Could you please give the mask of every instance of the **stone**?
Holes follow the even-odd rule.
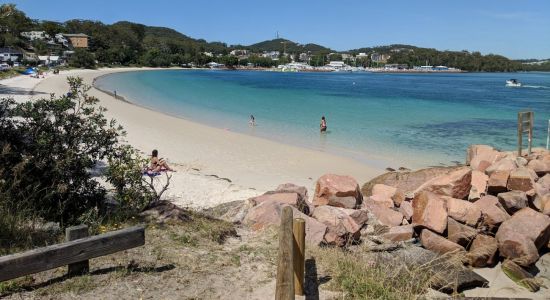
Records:
[[[472,174],[472,170],[468,167],[464,167],[445,175],[441,176],[433,179],[425,183],[416,190],[415,193],[416,194],[422,191],[427,191],[432,192],[439,195],[448,196],[455,198],[464,199],[469,195],[471,187]]]
[[[534,243],[528,238],[520,233],[509,230],[503,231],[499,230],[500,234],[497,238],[499,249],[500,255],[511,260],[519,265],[526,267],[531,265],[536,262],[539,258],[538,250]]]
[[[550,161],[538,160],[532,160],[527,164],[527,168],[528,168],[532,170],[539,176],[543,176],[550,173]]]
[[[477,231],[473,228],[466,225],[460,223],[451,218],[448,218],[448,226],[447,230],[448,236],[447,235],[448,240],[460,245],[464,247],[468,247],[477,234]]]
[[[406,220],[409,221],[411,221],[414,210],[410,201],[403,201],[401,204],[400,208],[399,206],[399,212],[401,212]]]
[[[384,197],[385,198],[392,198],[395,194],[397,190],[395,187],[390,186],[383,184],[375,184],[372,189],[372,195],[380,195]]]
[[[508,180],[507,186],[508,190],[517,190],[526,192],[530,190],[534,189],[534,178],[532,178],[532,173],[526,168],[518,168],[510,173],[510,176]]]
[[[224,203],[205,209],[205,213],[212,217],[236,224],[241,224],[250,209],[255,205],[249,200],[238,200]]]
[[[411,240],[414,236],[414,229],[413,225],[404,225],[402,226],[398,226],[389,228],[389,231],[381,235],[382,238],[395,242]]]
[[[533,203],[536,208],[542,213],[545,215],[550,216],[550,194],[545,194],[544,196],[540,197],[536,197],[534,202]]]
[[[497,161],[500,157],[499,152],[492,147],[487,145],[469,145],[467,152],[466,165],[468,165],[475,169],[479,170],[480,164],[492,164]]]
[[[513,214],[517,211],[528,206],[528,199],[526,193],[522,191],[508,191],[510,192],[500,193],[497,195],[499,202],[509,214]]]
[[[498,244],[496,238],[487,235],[479,234],[475,238],[471,244],[467,257],[469,260],[471,266],[478,268],[490,266],[496,264],[498,258],[496,255],[498,248]]]
[[[517,169],[517,166],[515,160],[510,158],[503,158],[486,169],[485,171],[489,176],[496,171],[513,171]]]
[[[262,195],[248,199],[253,203],[254,206],[258,205],[263,202],[269,201],[273,201],[278,202],[284,204],[291,205],[295,207],[298,207],[300,198],[298,194],[293,192],[291,193],[269,193],[269,192]]]
[[[308,192],[306,187],[302,186],[298,186],[292,183],[286,183],[278,186],[275,191],[278,192],[292,192],[296,193],[300,196],[302,200],[307,201],[308,199]]]
[[[355,223],[361,227],[368,221],[368,212],[364,210],[356,209],[346,209],[340,208],[340,210],[341,210],[349,216],[355,221]]]
[[[392,198],[393,202],[394,200],[394,205],[398,207],[400,206],[402,202],[406,200],[407,198],[406,194],[402,191],[398,190]]]
[[[373,195],[369,197],[367,201],[371,200],[374,204],[379,205],[390,208],[392,208],[394,207],[394,203],[392,199],[383,195]]]
[[[528,162],[528,160],[526,158],[522,157],[516,157],[515,162],[518,167],[523,167],[527,166]]]
[[[479,207],[470,202],[464,200],[447,197],[442,197],[446,202],[447,211],[449,216],[455,220],[466,224],[470,226],[476,226],[479,221],[481,217],[481,211]]]
[[[254,230],[259,230],[269,226],[276,226],[280,225],[282,208],[287,205],[276,201],[264,201],[258,205],[250,208],[244,219],[243,223],[249,226]],[[305,220],[306,230],[306,241],[315,245],[321,244],[324,240],[327,230],[327,226],[316,220],[304,214],[294,207],[291,206],[293,210],[293,214],[295,218],[302,218]]]
[[[415,196],[412,202],[413,209],[412,224],[416,227],[428,228],[440,234],[444,232],[447,226],[447,219],[448,215],[445,203],[439,196],[431,192],[424,191]]]
[[[480,171],[476,170],[473,170],[472,173],[471,183],[471,187],[468,198],[471,201],[476,200],[480,198],[485,195],[486,195],[489,177],[484,173]]]
[[[421,232],[420,238],[422,246],[427,249],[439,254],[444,254],[450,252],[457,252],[466,251],[463,247],[453,242],[448,240],[441,236],[427,229],[423,229]]]
[[[492,230],[499,226],[501,223],[509,219],[510,215],[506,211],[499,202],[497,197],[491,195],[487,195],[474,202],[474,205],[480,209],[482,217],[482,221],[481,222],[483,226],[488,227],[489,230]]]
[[[353,209],[362,203],[362,196],[357,181],[353,178],[349,176],[345,176],[330,174],[325,174],[317,180],[313,204],[316,207],[324,205],[328,205]],[[356,200],[354,203],[350,202],[348,197],[352,197]]]
[[[315,208],[313,212],[313,217],[318,221],[324,224],[328,227],[327,233],[325,236],[325,242],[330,245],[343,246],[350,241],[358,239],[360,236],[360,230],[362,226],[356,223],[354,219],[343,209],[336,207],[324,205]]]
[[[402,224],[404,217],[402,213],[386,207],[378,205],[372,205],[367,207],[367,211],[371,212],[379,224],[391,227],[398,226]]]
[[[497,194],[495,193],[505,192],[508,190],[507,185],[510,173],[510,171],[505,170],[503,171],[496,171],[492,173],[489,177],[488,186],[488,192]]]

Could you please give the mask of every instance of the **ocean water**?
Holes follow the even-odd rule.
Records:
[[[476,143],[488,144],[504,150],[514,150],[517,146],[517,112],[524,110],[535,111],[534,146],[545,147],[550,113],[550,73],[385,74],[381,73],[289,73],[245,71],[197,70],[160,70],[117,73],[98,78],[96,85],[104,90],[115,91],[130,101],[155,110],[212,126],[349,157],[379,167],[395,167],[403,166],[415,168],[434,165],[452,165],[454,161],[463,162],[467,146]],[[505,79],[516,78],[525,85],[520,88],[505,88]],[[325,115],[329,131],[325,135],[319,132],[320,117]],[[250,114],[256,117],[257,126],[251,128],[248,124]]]

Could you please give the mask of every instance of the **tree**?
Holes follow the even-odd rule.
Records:
[[[69,64],[73,67],[80,68],[95,68],[95,56],[91,53],[88,51],[84,49],[76,49],[75,51],[72,55],[69,60]]]

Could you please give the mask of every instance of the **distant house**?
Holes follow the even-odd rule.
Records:
[[[38,56],[39,63],[44,65],[47,66],[52,66],[59,65],[61,61],[59,56],[55,56],[52,55],[48,56]]]
[[[30,40],[30,41],[39,40],[49,39],[50,38],[48,34],[47,35],[45,31],[31,31],[27,32],[21,32],[20,35]]]
[[[356,55],[356,58],[367,58],[369,55],[365,53],[360,53]]]
[[[9,47],[5,48],[0,48],[0,61],[3,62],[7,62],[11,61],[12,62],[19,61],[21,60],[23,56],[23,52],[20,50]]]
[[[59,33],[55,35],[55,40],[56,42],[61,44],[65,47],[69,47],[69,42],[65,36],[63,34]]]
[[[307,61],[309,60],[309,56],[308,53],[300,53],[299,56],[300,61]]]
[[[235,49],[230,52],[230,55],[237,56],[244,56],[248,55],[249,51],[244,49]]]
[[[280,52],[278,51],[265,51],[262,55],[262,57],[270,58],[270,59],[274,60],[278,60],[279,58]]]
[[[386,63],[387,61],[390,57],[390,55],[386,54],[382,54],[374,53],[372,54],[371,55],[371,59],[373,62],[382,63]]]
[[[206,64],[209,68],[213,69],[220,68],[224,67],[225,65],[214,62],[210,62]]]
[[[88,48],[88,36],[85,34],[79,33],[81,34],[63,34],[64,37],[69,40],[69,41],[73,48]]]

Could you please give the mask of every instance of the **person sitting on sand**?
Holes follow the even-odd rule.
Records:
[[[257,125],[255,123],[255,117],[252,115],[250,115],[250,118],[249,125],[253,126]]]
[[[325,116],[322,116],[320,124],[320,131],[322,132],[326,132],[327,128],[327,124],[326,121]]]
[[[175,170],[169,167],[166,161],[162,158],[158,159],[158,149],[157,151],[156,149],[152,151],[151,163],[149,169],[149,171],[156,172],[167,171],[171,171],[175,172]]]

